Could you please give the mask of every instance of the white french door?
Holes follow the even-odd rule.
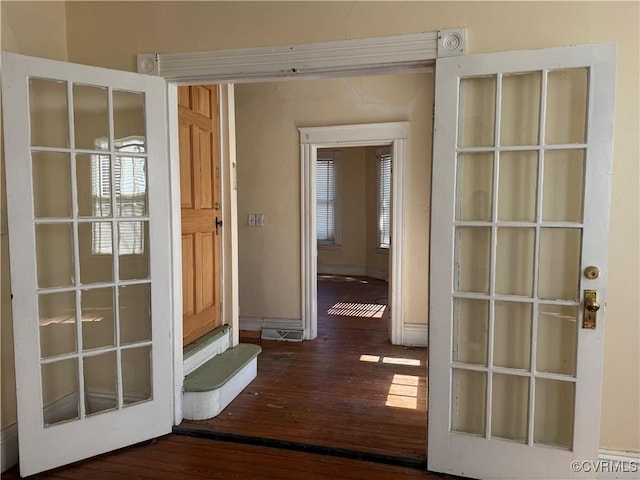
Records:
[[[166,85],[160,78],[2,53],[2,80],[7,196],[12,283],[20,462],[21,476],[29,475],[170,432],[172,424],[173,385],[170,344],[171,310],[168,152],[167,147]]]
[[[571,462],[598,460],[603,341],[605,323],[607,247],[612,150],[616,45],[597,45],[437,59],[432,218],[430,320],[428,470],[478,478],[584,478],[586,474],[573,471]]]

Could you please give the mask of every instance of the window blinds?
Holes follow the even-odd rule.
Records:
[[[380,151],[378,154],[378,248],[389,248],[391,241],[391,177],[392,161],[390,151]]]
[[[317,234],[317,241],[325,243],[335,243],[335,215],[336,191],[335,184],[336,180],[335,163],[334,159],[322,159],[318,158],[316,164],[316,212]]]
[[[126,156],[114,156],[113,161],[113,183],[115,198],[116,216],[121,217],[146,217],[147,192],[146,177],[146,159],[142,157]],[[93,217],[112,217],[112,186],[111,157],[107,155],[91,155],[93,210]],[[145,225],[143,221],[118,222],[117,242],[119,255],[144,254]],[[92,254],[112,254],[112,222],[93,222],[92,227]],[[121,152],[136,153],[144,152],[144,144],[139,140],[130,138],[122,141],[116,141],[116,149]]]

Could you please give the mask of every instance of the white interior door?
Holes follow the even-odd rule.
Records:
[[[2,76],[5,152],[12,283],[20,462],[21,475],[29,475],[167,433],[172,427],[172,391],[170,337],[170,276],[169,193],[166,123],[166,89],[164,79],[2,53]]]
[[[438,59],[436,67],[436,98],[431,267],[428,469],[476,478],[585,478],[571,469],[571,461],[596,461],[598,456],[609,208],[612,151],[616,46],[598,45]],[[588,291],[595,291],[601,308],[595,313],[585,308]],[[598,306],[589,300],[591,310]]]

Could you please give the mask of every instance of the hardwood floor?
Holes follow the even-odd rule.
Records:
[[[409,480],[413,479],[434,480],[452,478],[410,468],[279,449],[191,438],[172,434],[147,443],[123,449],[29,478],[45,480],[128,480],[141,479],[174,480],[222,479],[229,480],[318,480],[322,479],[349,480],[373,479],[380,480]],[[2,480],[15,480],[19,478],[17,467],[2,474]]]
[[[306,479],[422,479],[433,480],[451,477],[424,472],[426,445],[426,349],[391,346],[387,339],[389,311],[385,309],[380,318],[329,314],[329,310],[337,303],[358,304],[336,307],[337,314],[350,307],[364,315],[369,311],[379,316],[377,304],[386,304],[387,284],[376,280],[361,278],[321,277],[319,281],[318,338],[310,342],[296,343],[243,338],[262,345],[263,351],[258,360],[258,377],[215,419],[197,422],[184,421],[176,430],[193,436],[167,435],[154,441],[113,452],[32,477],[45,480],[202,479]],[[20,478],[15,467],[1,476],[3,480]]]
[[[326,312],[345,313],[349,308],[362,315],[372,314],[387,302],[387,283],[367,278],[321,276],[319,280],[318,339],[300,343],[242,338],[262,346],[263,352],[258,358],[258,377],[217,417],[204,421],[185,421],[173,431],[206,437],[293,448],[330,454],[398,463],[403,465],[424,466],[426,454],[426,349],[390,345],[388,338],[389,313],[386,308],[381,318],[330,314]],[[340,303],[349,304],[330,310],[333,306]]]

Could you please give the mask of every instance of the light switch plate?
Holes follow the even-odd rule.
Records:
[[[255,214],[255,226],[259,227],[263,227],[264,225],[264,214]]]
[[[248,226],[253,227],[257,226],[256,225],[256,218],[255,214],[248,214]]]

